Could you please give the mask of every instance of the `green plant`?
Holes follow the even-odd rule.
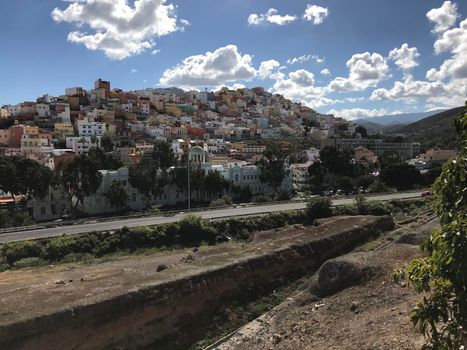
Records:
[[[419,305],[410,315],[412,321],[425,336],[427,341],[422,349],[464,349],[467,345],[467,112],[467,102],[466,107],[456,125],[461,145],[459,155],[445,164],[441,174],[434,184],[435,208],[442,228],[434,231],[425,246],[428,256],[414,260],[406,271],[406,276],[409,282],[416,290],[427,294]]]
[[[329,198],[320,197],[314,198],[307,204],[306,212],[308,217],[310,221],[312,221],[319,218],[323,218],[332,216],[331,201]]]

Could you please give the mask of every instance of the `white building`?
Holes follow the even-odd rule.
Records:
[[[66,137],[66,147],[69,149],[73,150],[73,152],[80,155],[83,154],[87,154],[89,151],[91,147],[100,147],[100,145],[101,137],[93,136],[94,137],[88,136],[83,136],[81,137]]]
[[[100,137],[104,136],[105,132],[105,124],[103,123],[94,122],[90,122],[83,120],[79,120],[77,123],[79,136],[87,137],[94,136]]]

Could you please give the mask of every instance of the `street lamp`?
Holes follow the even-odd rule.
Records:
[[[190,212],[191,208],[191,193],[190,174],[190,159],[191,149],[190,147],[188,151],[187,164],[187,181],[188,195],[187,193],[188,201],[188,209]]]

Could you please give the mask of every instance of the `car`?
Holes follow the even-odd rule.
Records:
[[[422,192],[421,195],[423,197],[431,196],[432,195],[431,191],[424,191],[426,192]]]

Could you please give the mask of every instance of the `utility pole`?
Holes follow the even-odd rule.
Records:
[[[191,208],[191,190],[190,171],[190,159],[191,147],[188,152],[187,165],[187,177],[188,199],[188,209],[190,212]]]

